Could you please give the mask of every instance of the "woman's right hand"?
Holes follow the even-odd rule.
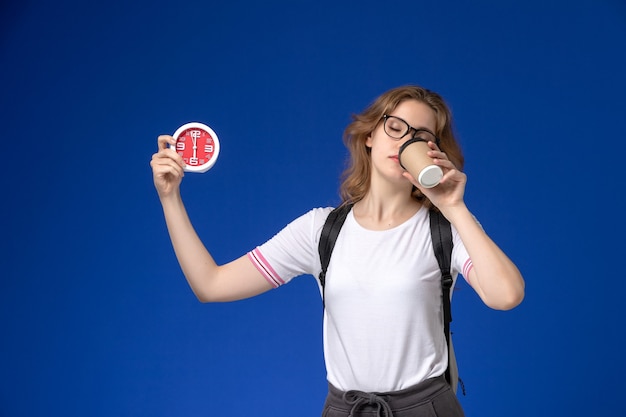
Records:
[[[153,180],[160,198],[168,197],[178,192],[180,184],[184,175],[184,169],[185,164],[181,156],[177,153],[173,147],[168,147],[168,144],[175,145],[175,141],[173,137],[169,135],[162,135],[158,137],[158,152],[153,155],[150,164],[153,171]]]

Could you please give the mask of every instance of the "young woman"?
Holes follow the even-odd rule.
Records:
[[[343,138],[351,154],[351,164],[346,171],[341,189],[342,201],[354,204],[337,240],[326,276],[324,324],[324,348],[329,388],[323,416],[463,416],[463,411],[443,375],[447,367],[447,344],[442,329],[440,271],[432,249],[429,224],[429,208],[434,206],[451,222],[453,235],[452,271],[454,280],[461,273],[488,307],[505,311],[517,306],[524,298],[524,281],[518,269],[482,229],[464,203],[466,176],[462,171],[463,157],[453,134],[450,110],[438,94],[417,86],[405,86],[388,91],[379,97],[347,127]],[[186,213],[179,190],[184,164],[180,156],[166,145],[174,143],[172,136],[159,136],[158,149],[151,162],[155,186],[159,195],[172,243],[185,277],[198,299],[204,302],[236,300],[256,295],[282,285],[302,274],[320,275],[318,247],[321,230],[331,208],[314,209],[295,220],[271,239],[242,257],[224,265],[217,265],[197,235]],[[435,188],[424,188],[399,165],[398,152],[403,143],[416,136],[429,138],[429,156],[445,173]]]

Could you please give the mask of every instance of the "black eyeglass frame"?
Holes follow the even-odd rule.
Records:
[[[412,142],[419,141],[423,141],[427,142],[427,140],[420,138],[416,136],[421,132],[426,132],[430,134],[435,138],[435,142],[438,147],[440,146],[440,140],[433,132],[428,129],[424,128],[413,128],[410,124],[400,117],[384,114],[382,118],[383,118],[383,128],[386,134],[395,140],[399,140],[403,138],[413,130],[414,133],[411,137],[411,139],[416,139]],[[402,136],[398,138],[392,135],[387,132],[386,123],[389,118],[394,118],[399,120],[407,126],[407,130]]]

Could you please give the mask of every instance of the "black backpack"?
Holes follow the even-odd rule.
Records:
[[[441,272],[442,297],[444,320],[444,332],[448,348],[449,359],[445,377],[455,393],[457,392],[457,386],[460,382],[464,395],[465,390],[458,376],[458,369],[452,343],[450,329],[451,315],[450,292],[453,281],[450,271],[453,244],[450,223],[438,210],[431,209],[429,213],[431,234],[433,247]],[[319,280],[322,287],[322,299],[324,304],[325,280],[326,273],[337,237],[353,204],[349,203],[344,203],[332,211],[326,220],[321,233],[318,249],[321,263],[321,269]]]

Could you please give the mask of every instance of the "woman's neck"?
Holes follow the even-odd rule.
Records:
[[[421,203],[412,198],[410,193],[388,192],[383,192],[371,188],[364,198],[355,204],[353,210],[354,217],[360,225],[368,229],[375,230],[386,230],[397,226],[403,223],[413,216],[421,208]]]

